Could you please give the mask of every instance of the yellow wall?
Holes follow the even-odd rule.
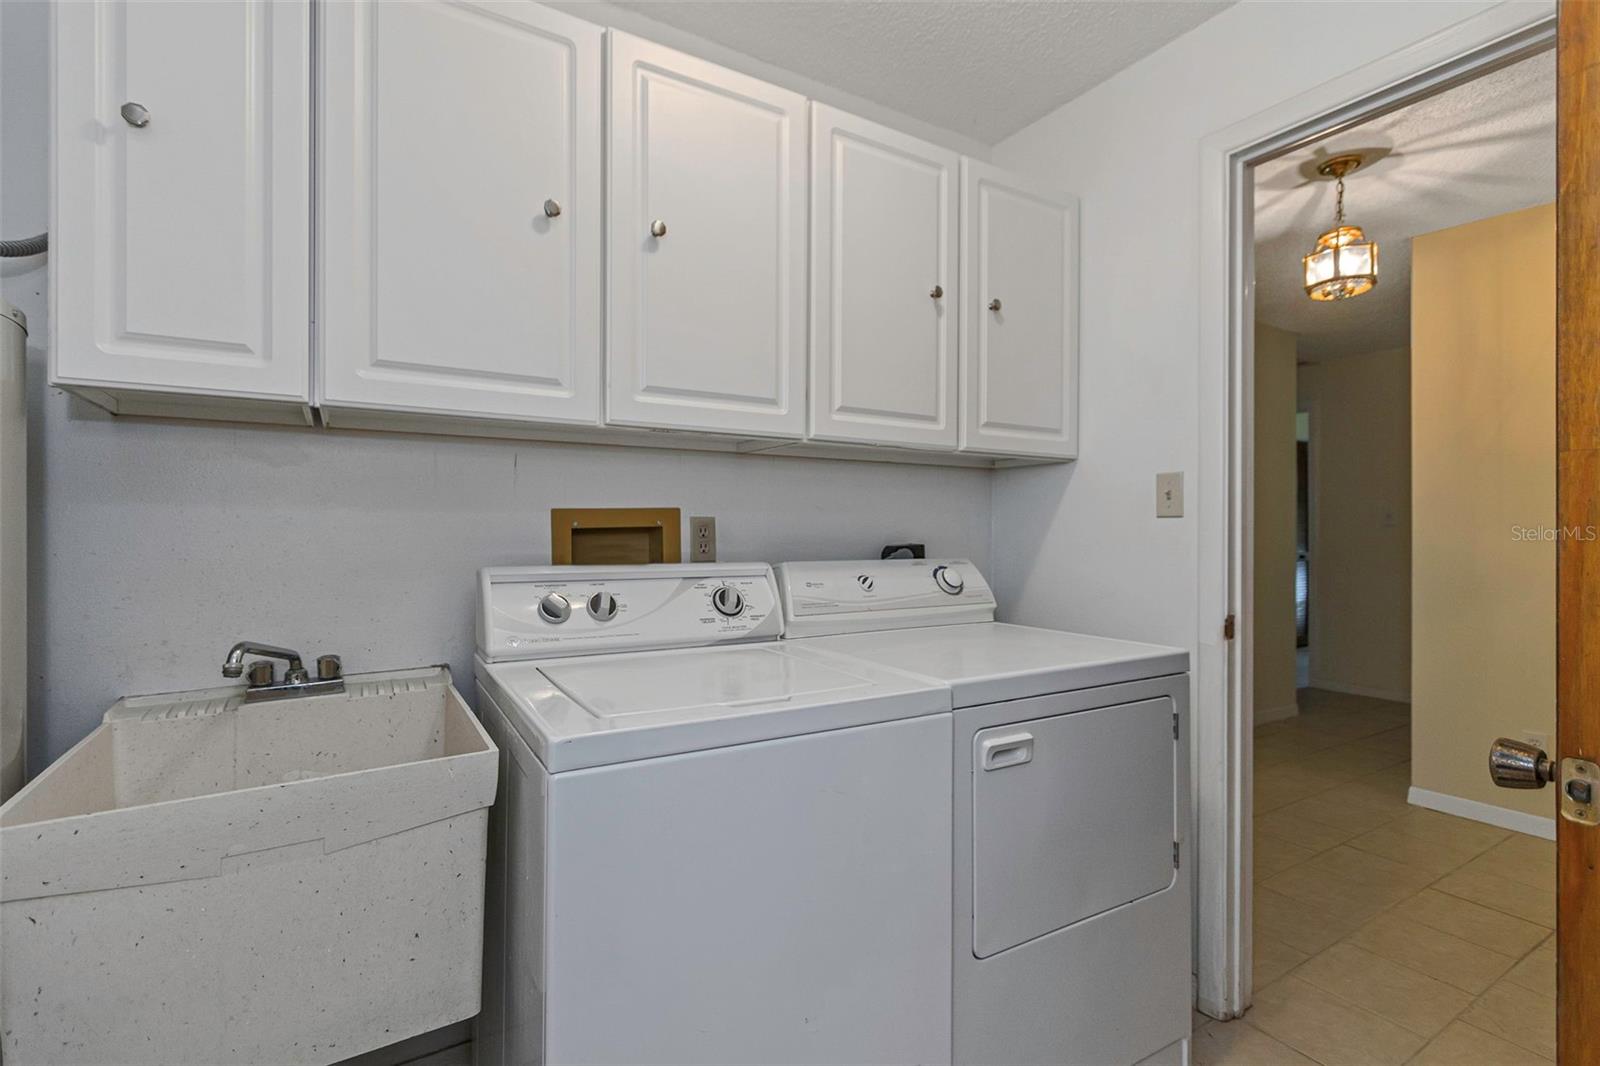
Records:
[[[1517,535],[1516,527],[1552,527],[1555,522],[1554,394],[1555,206],[1547,205],[1413,238],[1412,350],[1414,499],[1413,784],[1418,788],[1548,817],[1553,813],[1550,792],[1519,792],[1492,787],[1485,768],[1488,746],[1497,735],[1554,734],[1555,668],[1555,542]]]
[[[1311,685],[1393,700],[1409,699],[1411,676],[1411,574],[1410,373],[1406,348],[1333,356],[1299,368],[1299,407],[1310,412],[1312,505],[1310,629]]]
[[[1254,523],[1253,705],[1257,722],[1295,714],[1295,629],[1294,596],[1296,477],[1296,335],[1257,321],[1255,334]]]

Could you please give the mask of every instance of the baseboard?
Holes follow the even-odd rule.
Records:
[[[1293,717],[1299,714],[1298,703],[1291,703],[1269,708],[1256,707],[1253,711],[1253,721],[1256,726]]]
[[[1505,829],[1550,840],[1555,840],[1556,830],[1554,818],[1520,812],[1481,802],[1411,786],[1407,797],[1410,804],[1488,824]]]
[[[1314,677],[1309,680],[1308,688],[1323,689],[1339,693],[1379,699],[1395,702],[1409,703],[1411,699],[1409,692],[1394,691],[1348,684]]]

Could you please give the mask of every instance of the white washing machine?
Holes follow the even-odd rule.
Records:
[[[781,617],[772,571],[765,564],[487,569],[480,574],[478,712],[502,750],[501,791],[492,816],[484,1000],[475,1044],[478,1063],[948,1063],[950,1059],[951,701],[944,685],[779,641]]]
[[[950,685],[954,707],[953,1054],[955,1064],[1187,1062],[1191,999],[1191,905],[1184,844],[1189,828],[1188,653],[1179,649],[994,622],[996,600],[979,571],[966,560],[786,563],[777,567],[790,643],[917,674]]]

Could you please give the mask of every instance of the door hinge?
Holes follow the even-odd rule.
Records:
[[[1180,720],[1178,711],[1174,711],[1172,718],[1172,732],[1174,741],[1180,739]]]
[[[1173,861],[1174,869],[1181,868],[1180,849],[1180,843],[1174,840],[1172,849]]]
[[[1235,633],[1236,623],[1234,614],[1230,613],[1226,617],[1223,624],[1223,639],[1230,641],[1235,638]]]

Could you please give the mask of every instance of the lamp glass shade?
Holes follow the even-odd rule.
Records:
[[[1342,225],[1321,235],[1314,250],[1303,258],[1305,291],[1312,299],[1322,301],[1339,300],[1367,293],[1376,285],[1378,272],[1378,247],[1376,242],[1368,241],[1359,226]]]

